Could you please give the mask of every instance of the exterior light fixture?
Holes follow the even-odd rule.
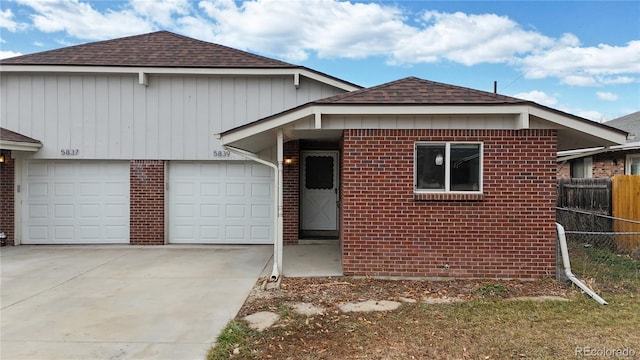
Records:
[[[443,161],[444,159],[442,154],[438,153],[435,158],[435,165],[439,166],[443,165]]]
[[[291,158],[285,158],[284,160],[284,164],[287,165],[292,165],[293,163],[293,159]]]
[[[5,162],[5,158],[4,155],[0,155],[0,163],[4,163]]]

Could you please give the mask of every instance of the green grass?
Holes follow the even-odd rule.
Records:
[[[505,298],[508,294],[508,290],[504,286],[500,284],[486,283],[474,290],[474,295],[483,298],[490,299]]]
[[[637,259],[628,254],[617,254],[608,249],[594,247],[586,248],[574,243],[570,245],[570,258],[572,270],[578,277],[588,283],[592,280],[596,282],[589,284],[597,291],[599,290],[605,293],[636,292],[640,292],[640,259]]]
[[[207,360],[228,359],[233,356],[245,359],[256,359],[251,348],[254,339],[259,338],[260,334],[256,331],[249,328],[245,321],[233,320],[223,329],[216,342],[216,346],[211,348],[207,356]],[[236,354],[234,354],[234,349],[238,349]]]

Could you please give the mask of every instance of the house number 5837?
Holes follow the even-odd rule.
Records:
[[[79,153],[79,149],[60,149],[60,154],[63,156],[77,156]]]

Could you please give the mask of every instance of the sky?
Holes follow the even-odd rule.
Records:
[[[232,47],[303,66],[367,87],[410,76],[492,92],[495,80],[500,94],[521,98],[600,122],[626,115],[640,110],[640,1],[353,1],[331,0],[126,0],[122,1],[90,0],[0,0],[0,59],[84,43],[164,30]]]

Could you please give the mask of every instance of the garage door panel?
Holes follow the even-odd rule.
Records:
[[[271,170],[267,167],[259,164],[256,171],[251,170],[257,165],[246,162],[232,162],[219,161],[215,162],[170,162],[169,167],[169,243],[200,243],[265,244],[272,243],[273,209],[271,194],[272,180]],[[184,231],[187,225],[192,225],[189,232]],[[258,226],[257,230],[252,230],[252,226]],[[261,176],[254,177],[254,173]]]
[[[23,231],[22,242],[26,244],[64,244],[129,243],[129,162],[47,161],[25,161],[22,182],[27,190],[23,194]]]

